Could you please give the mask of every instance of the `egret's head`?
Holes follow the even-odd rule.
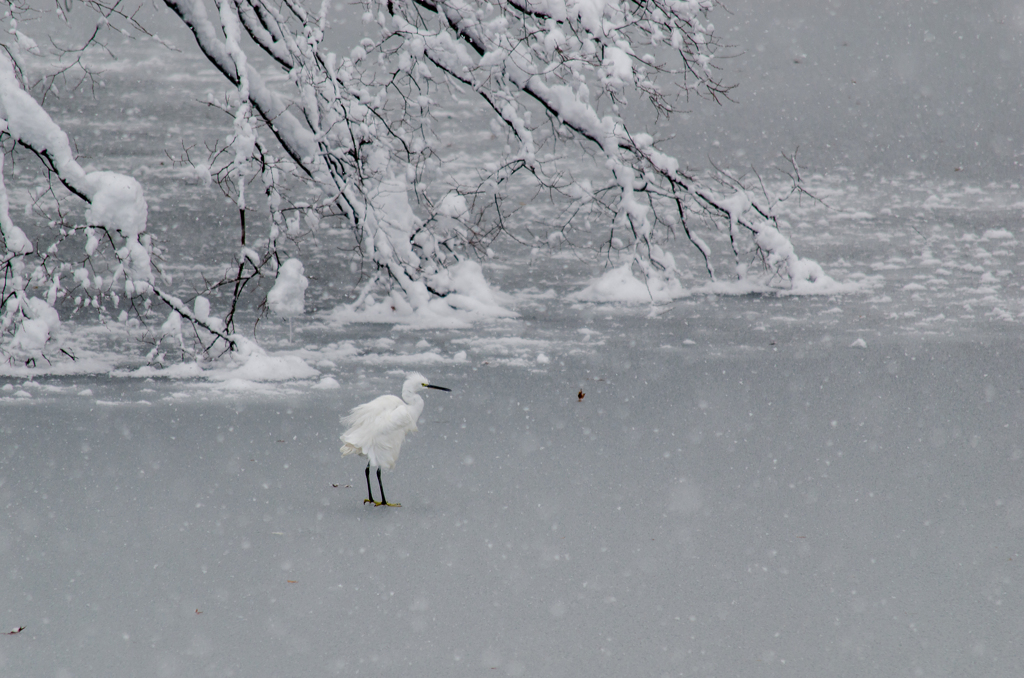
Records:
[[[407,375],[407,378],[403,387],[403,392],[407,391],[418,392],[428,388],[445,391],[450,391],[451,389],[430,384],[424,376],[417,372],[412,372]]]
[[[403,390],[408,389],[417,392],[424,390],[429,381],[420,373],[416,372],[409,372],[407,375]]]

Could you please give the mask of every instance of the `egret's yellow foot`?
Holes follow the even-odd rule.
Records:
[[[376,506],[380,506],[379,502],[377,502],[373,500],[368,498],[369,499],[364,499],[364,504],[368,503],[372,503]]]
[[[376,506],[382,506],[397,507],[401,507],[400,503],[378,502],[374,502],[375,507]]]

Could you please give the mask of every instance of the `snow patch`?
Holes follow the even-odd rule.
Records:
[[[632,262],[609,270],[597,278],[590,281],[584,289],[567,295],[568,301],[607,303],[640,304],[665,303],[688,295],[677,281],[651,277],[646,284],[635,277],[632,271]]]
[[[96,171],[86,175],[86,180],[92,187],[91,203],[86,212],[86,219],[90,225],[103,227],[117,231],[126,238],[133,239],[146,230],[148,210],[140,183],[132,177],[110,171]]]
[[[1015,239],[1013,234],[1006,229],[1000,228],[998,229],[989,229],[984,232],[980,240]]]
[[[395,290],[378,301],[371,295],[362,300],[362,304],[343,305],[336,308],[329,314],[329,321],[337,326],[347,323],[388,323],[417,329],[466,328],[477,322],[518,317],[516,313],[505,307],[511,304],[512,298],[491,285],[485,279],[481,265],[473,260],[466,260],[441,270],[427,278],[427,282],[435,294],[415,308],[410,305],[404,293]]]
[[[311,387],[312,389],[323,390],[336,390],[341,388],[339,382],[334,378],[330,376],[323,376],[319,382]]]
[[[26,317],[17,330],[11,344],[11,349],[18,349],[32,353],[40,353],[53,334],[60,326],[60,319],[57,311],[45,301],[33,296],[21,305],[22,310]]]

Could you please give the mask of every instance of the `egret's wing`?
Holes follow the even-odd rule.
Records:
[[[355,408],[342,421],[350,427],[340,437],[348,445],[363,448],[363,453],[369,453],[371,447],[383,446],[397,450],[409,430],[415,430],[415,421],[412,417],[407,404],[395,396],[387,395]]]
[[[407,405],[402,407],[396,408],[389,414],[388,419],[390,429],[396,431],[411,432],[418,431],[417,424],[418,417],[414,417],[412,408]]]
[[[375,437],[372,442],[366,449],[367,455],[373,464],[389,471],[394,468],[407,432],[403,429],[397,429],[387,434]]]
[[[396,462],[407,433],[418,430],[416,425],[417,421],[416,411],[410,406],[404,404],[388,414],[386,422],[380,422],[371,444],[367,449],[367,454],[375,464],[386,470],[390,470],[394,468]]]
[[[391,395],[385,395],[353,408],[348,416],[342,418],[342,423],[347,426],[347,430],[340,436],[344,444],[341,448],[342,456],[356,454],[369,456],[367,450],[373,445],[375,433],[381,421],[387,422],[388,416],[396,407],[405,404],[398,398]]]
[[[367,456],[372,464],[388,470],[393,469],[407,432],[416,430],[416,418],[410,406],[396,396],[386,395],[353,409],[351,413],[341,421],[349,427],[341,437],[345,444],[342,448],[343,455],[356,453]]]
[[[398,396],[385,395],[351,409],[351,413],[341,419],[342,424],[349,428],[347,432],[358,429],[366,429],[382,418],[386,418],[392,411],[405,404]]]

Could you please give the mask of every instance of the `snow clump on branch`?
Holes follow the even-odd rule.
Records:
[[[714,283],[716,248],[731,248],[736,279],[760,289],[822,290],[830,281],[816,264],[801,258],[778,226],[779,199],[750,200],[741,210],[730,196],[753,194],[742,182],[730,180],[723,192],[694,177],[638,120],[668,117],[693,95],[720,102],[731,88],[719,79],[715,59],[719,44],[710,16],[712,0],[652,0],[641,5],[600,0],[365,0],[365,37],[343,57],[326,49],[329,3],[314,11],[298,0],[281,5],[263,0],[217,4],[215,13],[204,0],[164,0],[191,30],[198,46],[238,92],[224,109],[236,123],[227,166],[212,171],[243,208],[246,172],[264,175],[272,232],[264,259],[279,257],[284,210],[300,208],[319,218],[341,220],[354,234],[364,276],[353,301],[337,311],[339,318],[377,320],[390,307],[392,316],[430,315],[441,305],[465,315],[466,307],[451,304],[478,293],[497,299],[482,278],[471,281],[482,288],[445,290],[433,282],[449,267],[462,266],[473,254],[486,255],[493,241],[505,234],[537,251],[567,247],[603,254],[620,270],[638,274],[650,296],[680,295],[683,275],[670,248],[676,233],[685,234]],[[468,105],[450,94],[471,96],[492,113],[492,128],[505,148],[475,168],[475,180],[451,172],[433,122],[446,102]],[[551,198],[557,224],[544,224],[553,237],[531,243],[522,233],[533,226],[508,219],[517,209],[508,194],[524,184]],[[287,95],[272,89],[247,52],[259,48],[286,74]],[[695,231],[692,222],[713,223],[711,244]],[[304,184],[302,201],[281,177]],[[594,237],[592,224],[607,231],[607,238]],[[458,286],[470,283],[465,276],[452,276]],[[284,152],[279,158],[272,151],[271,140]]]
[[[285,318],[291,318],[301,315],[304,311],[304,295],[308,285],[308,279],[303,275],[304,269],[300,260],[293,258],[284,262],[279,269],[274,287],[270,291],[267,296],[267,303],[273,312]]]
[[[90,204],[85,214],[88,225],[105,229],[112,238],[117,233],[124,243],[114,251],[118,264],[113,279],[124,279],[126,297],[145,294],[152,290],[151,245],[146,235],[147,208],[141,186],[134,178],[112,172],[86,172],[75,159],[67,136],[42,107],[22,88],[15,71],[15,65],[6,53],[0,51],[0,132],[34,153],[68,190]],[[5,283],[9,277],[12,291],[5,300],[2,327],[20,326],[11,345],[12,349],[41,351],[57,325],[57,311],[53,308],[60,285],[59,271],[49,271],[40,263],[29,275],[36,281],[45,280],[53,292],[45,300],[25,298],[26,279],[13,268],[5,267]],[[33,251],[22,230],[11,222],[7,193],[4,187],[0,194],[0,223],[7,252],[2,260],[6,263],[14,256],[23,257]],[[26,262],[22,259],[17,268],[22,270]],[[0,186],[4,178],[0,172]]]
[[[661,148],[653,136],[626,119],[625,109],[659,117],[677,112],[675,101],[697,94],[718,102],[730,89],[719,80],[713,62],[718,42],[707,16],[714,4],[707,0],[654,0],[641,6],[600,0],[514,0],[505,4],[486,0],[407,0],[400,2],[368,0],[369,16],[379,16],[381,43],[373,47],[384,57],[397,54],[405,71],[414,72],[417,61],[433,66],[452,86],[476,93],[506,131],[509,144],[485,182],[502,183],[519,171],[529,173],[548,195],[563,198],[570,206],[552,247],[568,242],[579,249],[581,222],[600,222],[603,213],[609,230],[608,247],[626,259],[642,276],[649,294],[677,294],[680,272],[666,246],[680,226],[703,259],[712,282],[716,280],[712,249],[689,227],[694,215],[728,225],[738,278],[765,288],[825,288],[830,282],[817,265],[800,258],[778,226],[773,204],[750,199],[750,191],[740,185],[731,194],[718,192],[682,169],[682,162]],[[593,156],[594,162],[571,167],[558,161],[555,144],[573,140],[582,154]],[[749,264],[761,261],[764,275],[752,275]],[[484,184],[459,188],[465,194],[480,193]],[[738,206],[734,196],[741,196],[747,204]]]

